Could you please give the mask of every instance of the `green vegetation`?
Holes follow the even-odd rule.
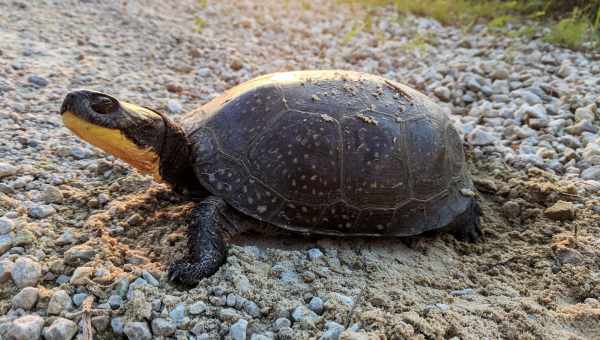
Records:
[[[344,2],[359,3],[368,7],[375,7],[385,5],[394,5],[400,13],[411,13],[415,15],[432,17],[444,25],[454,25],[469,27],[478,22],[486,22],[489,29],[496,30],[506,27],[508,23],[519,23],[521,27],[516,31],[507,32],[512,36],[533,37],[538,30],[535,26],[539,23],[545,23],[551,26],[550,32],[543,37],[545,41],[574,49],[592,48],[600,46],[600,0],[479,0],[432,0],[428,1],[412,0],[340,0]],[[367,26],[356,25],[350,33],[350,39]],[[370,14],[365,19],[372,20]]]

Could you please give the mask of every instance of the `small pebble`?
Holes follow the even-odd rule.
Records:
[[[285,318],[280,318],[276,319],[273,325],[274,330],[277,331],[283,328],[291,327],[291,322],[289,319]]]
[[[13,220],[4,217],[0,217],[0,235],[2,235],[10,233],[14,227],[14,223]]]
[[[83,293],[76,293],[78,294],[74,294],[72,299],[74,304],[79,307],[83,302],[88,295],[89,294]]]
[[[148,326],[146,322],[126,322],[123,328],[123,332],[129,340],[152,340],[152,335]]]
[[[171,321],[166,319],[161,318],[157,318],[152,320],[152,329],[153,335],[158,336],[170,336],[174,334],[175,334],[176,329],[176,325]]]
[[[47,79],[38,75],[30,75],[27,79],[27,81],[31,84],[35,85],[37,87],[44,87],[48,85],[49,83]]]
[[[308,308],[319,315],[322,314],[324,306],[323,303],[322,299],[319,297],[313,297],[310,301],[308,305]]]
[[[231,336],[233,340],[245,340],[247,335],[246,333],[247,331],[247,327],[248,323],[245,319],[240,319],[234,324],[230,327],[229,335]]]
[[[0,178],[11,176],[15,175],[17,173],[18,169],[18,168],[10,164],[2,162],[0,162]]]
[[[189,306],[188,311],[189,313],[193,315],[197,315],[202,313],[205,312],[207,307],[205,303],[201,301],[198,301]]]
[[[111,295],[108,300],[108,303],[112,309],[117,309],[122,305],[123,301],[123,299],[118,295]]]
[[[115,317],[113,318],[112,318],[110,323],[111,325],[112,331],[116,334],[120,335],[123,334],[124,328],[124,321],[122,317]]]
[[[0,260],[0,283],[4,283],[10,280],[12,275],[12,271],[14,266],[14,264],[12,261],[8,260],[4,259],[6,260]]]
[[[320,249],[316,248],[313,248],[308,250],[308,258],[313,261],[318,260],[318,259],[323,257],[323,254]]]
[[[159,281],[156,279],[155,279],[153,275],[147,271],[143,271],[142,273],[142,277],[151,285],[157,287],[161,286],[160,285]]]
[[[40,219],[42,219],[50,216],[56,213],[56,210],[50,205],[34,205],[28,209],[28,215],[33,218]]]
[[[178,101],[174,99],[170,99],[167,103],[167,107],[170,113],[176,114],[181,113],[183,109],[182,106],[179,101]]]
[[[452,296],[463,296],[470,295],[474,292],[472,288],[466,288],[464,289],[451,291],[449,294]]]
[[[74,285],[83,285],[88,282],[89,281],[87,281],[94,272],[94,268],[92,267],[82,266],[76,268],[71,277],[69,282]]]

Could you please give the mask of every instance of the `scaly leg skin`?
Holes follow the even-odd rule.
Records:
[[[482,212],[479,203],[476,199],[472,199],[471,203],[464,213],[458,216],[450,228],[452,233],[458,240],[474,243],[482,239],[483,235],[481,229],[481,224],[480,220]]]
[[[222,199],[214,196],[209,196],[203,200],[193,209],[188,218],[188,255],[180,259],[171,265],[169,269],[169,281],[189,286],[197,284],[200,280],[214,274],[226,260],[226,250],[225,237],[234,235],[242,231],[234,224],[228,215],[237,215]]]

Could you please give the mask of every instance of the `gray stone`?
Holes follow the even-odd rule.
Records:
[[[193,315],[197,315],[202,313],[205,312],[207,307],[205,303],[201,301],[198,301],[189,306],[188,312]]]
[[[240,315],[239,314],[235,309],[229,308],[224,308],[219,311],[219,318],[224,321],[229,321],[233,320],[238,319]]]
[[[305,322],[309,324],[313,324],[318,321],[320,317],[314,312],[304,306],[297,306],[292,313],[292,318],[297,322]]]
[[[118,295],[111,295],[108,300],[108,303],[112,309],[117,309],[122,305],[123,301],[123,299]]]
[[[72,299],[74,304],[77,306],[81,306],[81,305],[85,299],[88,295],[89,294],[83,293],[76,293],[78,294],[74,294]]]
[[[37,75],[29,75],[27,79],[28,83],[29,83],[37,87],[44,87],[48,85],[49,84],[48,80],[41,76]]]
[[[152,340],[152,335],[148,326],[146,322],[127,322],[124,326],[123,333],[127,336],[129,340]]]
[[[18,169],[18,168],[10,164],[4,162],[0,162],[0,178],[11,176],[15,175],[17,173]]]
[[[473,293],[473,289],[471,288],[466,288],[464,289],[451,291],[449,294],[452,296],[463,296],[470,295]]]
[[[56,210],[50,205],[32,205],[28,210],[28,215],[33,218],[42,219],[50,216],[56,213]]]
[[[334,293],[333,295],[335,299],[341,303],[346,305],[348,306],[352,306],[354,303],[353,299],[351,297],[338,293]]]
[[[4,283],[10,280],[13,267],[14,267],[14,263],[12,261],[8,260],[4,259],[6,260],[0,260],[0,283]]]
[[[38,315],[32,314],[34,315],[26,315],[19,318],[13,321],[7,332],[6,337],[12,340],[32,340],[39,339],[41,334],[44,323],[44,319]]]
[[[321,337],[318,339],[323,340],[338,340],[341,334],[344,330],[346,328],[340,324],[336,322],[332,321],[327,321],[325,325],[325,331]]]
[[[153,275],[147,271],[143,271],[142,273],[142,277],[151,285],[157,287],[161,286],[160,285],[159,281],[156,279],[155,279]]]
[[[65,229],[64,231],[55,242],[57,245],[61,245],[72,244],[77,242],[77,239],[75,235],[71,229]]]
[[[43,188],[41,197],[44,202],[48,204],[53,203],[62,203],[64,197],[62,193],[57,187],[49,185],[47,185]]]
[[[84,285],[93,273],[94,272],[94,268],[93,267],[81,266],[82,267],[77,267],[73,273],[69,281],[71,284],[76,285]]]
[[[234,324],[230,327],[229,334],[232,338],[234,340],[245,340],[247,335],[246,333],[247,331],[247,327],[248,323],[245,319],[240,319]]]
[[[257,334],[255,333],[251,335],[250,340],[271,340],[274,338],[272,337],[260,334]]]
[[[565,129],[566,132],[575,135],[580,135],[584,132],[587,132],[594,133],[598,132],[598,128],[591,123],[587,120],[580,120],[579,122],[566,128]]]
[[[0,235],[0,255],[3,254],[9,250],[13,246],[14,238],[10,234],[6,234],[4,235]]]
[[[312,248],[308,250],[308,258],[313,261],[317,260],[323,257],[323,254],[320,249],[316,248]]]
[[[178,101],[174,99],[170,99],[167,103],[167,107],[170,113],[176,114],[181,113],[183,109],[182,106],[179,101]]]
[[[13,308],[20,308],[28,310],[34,307],[38,299],[38,295],[39,291],[38,288],[32,287],[25,287],[18,293],[12,298],[12,304]]]
[[[42,274],[42,269],[41,265],[37,262],[27,257],[21,256],[16,260],[12,270],[11,274],[13,281],[18,287],[35,286],[41,278]]]
[[[122,276],[115,282],[114,286],[114,290],[116,294],[122,297],[123,297],[127,294],[129,287],[129,280],[126,276]]]
[[[88,158],[91,156],[91,152],[87,149],[82,147],[77,146],[70,148],[70,155],[76,159],[80,159],[79,160]]]
[[[260,315],[260,311],[256,303],[248,300],[249,301],[245,301],[243,305],[244,311],[253,317],[259,317]]]
[[[99,315],[91,318],[91,322],[93,327],[98,331],[101,332],[107,329],[109,324],[110,324],[110,317],[107,315]]]
[[[588,107],[581,107],[576,109],[575,114],[575,120],[579,122],[579,121],[586,120],[592,123],[595,119],[595,115],[590,106],[586,106]]]
[[[124,321],[122,317],[115,317],[111,319],[111,325],[112,331],[116,334],[120,335],[123,334],[124,330]]]
[[[73,308],[72,301],[69,295],[66,291],[62,290],[57,290],[52,296],[49,302],[48,307],[48,314],[55,315],[59,315],[63,311],[68,311]]]
[[[180,322],[184,319],[185,315],[185,304],[181,303],[179,303],[169,312],[169,316],[174,320],[178,322]]]
[[[439,86],[441,87],[436,87],[434,90],[434,94],[441,100],[445,102],[449,102],[451,99],[451,94],[450,90],[447,87],[443,86]]]
[[[231,293],[226,298],[226,305],[230,307],[232,307],[236,305],[237,300],[237,296],[235,294]]]
[[[276,319],[273,325],[274,330],[277,331],[278,331],[283,328],[291,327],[291,321],[287,318],[282,317],[277,319]]]
[[[600,165],[595,165],[584,170],[581,174],[581,178],[585,179],[586,180],[593,180],[600,181]]]
[[[442,311],[445,311],[449,310],[449,306],[446,304],[440,303],[436,303],[435,306],[436,307]]]
[[[176,326],[172,321],[165,319],[161,318],[157,318],[152,320],[152,325],[151,323],[152,331],[154,336],[170,336],[174,334],[175,334]]]
[[[478,126],[470,132],[467,136],[467,140],[471,145],[480,146],[489,145],[494,143],[497,139],[492,133],[479,126]]]
[[[59,317],[60,318],[55,319],[53,323],[48,327],[44,329],[43,335],[46,340],[68,340],[72,339],[77,332],[78,328],[77,324],[71,320]]]
[[[323,307],[324,308],[322,299],[319,297],[313,297],[310,301],[308,305],[308,308],[314,312],[320,315],[323,311]]]
[[[4,217],[0,217],[0,235],[8,234],[9,233],[13,230],[14,226],[14,224],[13,220]]]
[[[67,250],[64,255],[64,260],[66,264],[73,265],[78,265],[90,261],[96,255],[96,250],[91,247],[87,245],[76,245]]]

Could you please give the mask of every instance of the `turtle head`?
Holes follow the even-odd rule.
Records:
[[[123,160],[143,172],[153,175],[156,180],[162,180],[160,172],[160,156],[164,145],[165,133],[167,129],[166,117],[152,110],[116,99],[111,96],[102,93],[89,91],[73,91],[68,94],[64,100],[60,110],[65,126],[82,139],[95,146]]]

